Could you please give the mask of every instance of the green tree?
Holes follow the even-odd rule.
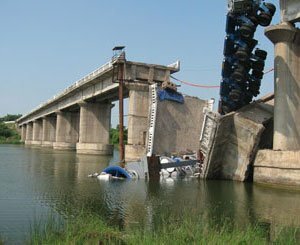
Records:
[[[116,128],[111,128],[110,131],[110,143],[116,145],[114,144],[119,144],[119,126],[118,124]],[[124,141],[125,145],[127,142],[128,134],[128,130],[125,126],[124,129]]]
[[[8,126],[3,123],[0,122],[0,137],[8,138],[14,136],[12,135],[16,135],[15,134]]]
[[[2,117],[0,117],[0,122],[13,121],[14,121],[21,117],[23,115],[19,114],[7,114],[6,116]]]

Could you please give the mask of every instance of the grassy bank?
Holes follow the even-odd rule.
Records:
[[[233,225],[228,222],[223,222],[217,225],[204,222],[203,216],[193,216],[185,215],[181,218],[169,217],[162,221],[158,226],[146,229],[141,226],[133,228],[126,228],[122,231],[114,227],[108,225],[98,216],[85,214],[69,220],[62,226],[53,219],[50,219],[46,225],[40,226],[35,225],[32,230],[30,244],[270,244],[270,239],[275,244],[297,244],[296,235],[298,229],[280,229],[277,234],[270,238],[270,233],[265,228],[258,225],[249,225],[243,228]]]

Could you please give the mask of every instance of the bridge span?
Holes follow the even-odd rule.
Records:
[[[64,150],[75,150],[79,153],[107,155],[112,154],[113,148],[109,141],[109,131],[111,124],[111,110],[113,106],[112,102],[119,100],[118,93],[119,83],[116,78],[118,76],[117,71],[119,62],[118,58],[107,63],[78,81],[60,93],[27,114],[18,119],[17,123],[21,131],[21,139],[27,145],[32,145]],[[125,148],[127,158],[134,158],[144,152],[146,137],[149,109],[149,85],[156,83],[161,84],[162,82],[171,80],[169,75],[179,71],[179,62],[166,66],[129,61],[122,63],[124,68],[123,79],[125,85],[124,92],[124,97],[129,99],[128,124],[128,142]]]

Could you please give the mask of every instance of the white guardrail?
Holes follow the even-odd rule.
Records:
[[[108,62],[103,65],[90,73],[79,80],[78,79],[75,83],[68,87],[62,92],[58,94],[53,96],[52,98],[45,102],[41,104],[37,107],[28,113],[27,113],[18,120],[18,121],[21,120],[30,114],[49,104],[54,101],[58,98],[71,91],[81,86],[99,75],[110,69],[113,65],[113,63],[117,60],[115,59],[113,60]]]

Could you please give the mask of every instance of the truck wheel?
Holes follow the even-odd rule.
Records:
[[[232,101],[237,102],[240,100],[241,95],[241,91],[237,90],[238,89],[234,89],[229,93],[229,97]]]
[[[255,51],[255,55],[263,60],[266,60],[267,56],[267,52],[261,49],[256,49]]]
[[[247,51],[247,49],[243,48],[239,48],[235,54],[236,56],[240,61],[245,62],[249,60],[249,55]]]
[[[275,5],[274,5],[270,3],[265,3],[265,5],[268,9],[273,17],[274,13],[275,15],[276,9]]]
[[[252,26],[248,25],[242,25],[239,29],[241,36],[245,37],[246,38],[253,38],[255,30],[256,29]]]
[[[252,64],[253,71],[254,70],[263,71],[265,65],[264,61],[260,60],[256,60],[258,61],[254,61]]]
[[[238,83],[242,83],[246,80],[246,76],[244,72],[240,70],[236,70],[232,73],[231,78],[232,79],[234,80]]]
[[[264,74],[262,71],[258,70],[253,70],[252,73],[253,76],[258,79],[262,79]]]
[[[272,16],[264,12],[261,12],[258,16],[258,20],[260,25],[265,27],[270,25],[270,24],[272,20]]]

